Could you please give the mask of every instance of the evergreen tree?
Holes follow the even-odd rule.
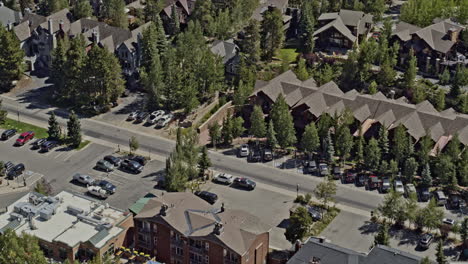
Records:
[[[429,163],[426,163],[421,173],[422,181],[422,185],[426,187],[431,187],[432,185],[432,177],[431,175]]]
[[[81,77],[83,73],[83,70],[85,67],[86,60],[85,43],[83,35],[80,35],[70,40],[70,47],[67,52],[66,57],[67,59],[64,65],[66,70],[64,74],[66,80],[64,89],[59,90],[60,101],[68,102],[74,106],[79,106],[89,104],[89,101],[84,102],[80,102],[80,96],[82,83],[83,81]]]
[[[179,15],[176,7],[174,3],[171,7],[171,19],[169,32],[171,35],[175,35],[179,33],[180,31],[180,20]]]
[[[61,130],[57,120],[54,112],[52,112],[49,118],[48,123],[48,134],[50,139],[59,140],[61,135]]]
[[[361,163],[364,159],[365,140],[362,134],[361,133],[361,126],[359,129],[359,134],[357,138],[356,137],[355,148],[355,155],[357,163]]]
[[[453,161],[455,161],[459,159],[461,153],[460,146],[461,144],[459,140],[458,134],[455,134],[449,142],[446,147],[445,152],[452,160]]]
[[[232,121],[231,133],[233,138],[237,138],[241,136],[245,131],[244,124],[244,119],[240,116],[235,118]]]
[[[103,3],[104,13],[104,17],[109,20],[109,25],[122,28],[126,28],[128,27],[128,23],[127,16],[125,12],[125,4],[124,0],[104,0]]]
[[[273,121],[270,119],[267,130],[266,135],[267,140],[267,144],[271,149],[276,148],[276,147],[278,144],[278,142],[276,138],[276,133],[274,129]]]
[[[398,163],[394,160],[392,159],[389,164],[389,169],[392,179],[393,179],[397,176],[399,172],[399,168]]]
[[[211,143],[214,148],[216,148],[216,147],[220,141],[221,137],[221,129],[220,125],[216,122],[210,126],[209,127],[209,132]]]
[[[153,23],[143,31],[142,46],[142,51],[143,55],[141,67],[141,81],[144,87],[148,94],[147,109],[159,109],[162,99],[162,92],[164,89],[163,70],[160,59],[158,47],[157,48],[158,40],[158,29],[157,24]]]
[[[289,108],[282,94],[280,94],[276,100],[272,108],[270,115],[274,125],[274,129],[276,133],[276,137],[281,148],[285,148],[291,146],[296,143],[297,139],[296,138],[294,126],[293,119],[290,112],[289,113]]]
[[[468,85],[468,69],[466,69],[466,67],[458,65],[457,68],[456,72],[453,78],[451,87],[450,91],[450,95],[454,98],[455,98],[459,97],[462,93],[463,86],[464,87]]]
[[[232,119],[230,118],[224,118],[222,127],[221,132],[221,137],[225,145],[229,145],[232,141],[233,138],[232,133]]]
[[[144,6],[144,10],[143,10],[146,23],[147,22],[155,22],[155,23],[160,20],[160,13],[162,10],[163,9],[162,2],[157,0],[147,0],[145,1],[146,5]]]
[[[368,89],[369,93],[370,94],[372,95],[377,93],[378,92],[377,83],[374,81],[373,80],[370,84]]]
[[[380,71],[377,77],[377,81],[378,80],[380,85],[385,86],[393,86],[395,80],[397,75],[396,71],[394,70],[394,66],[391,62],[390,58],[386,58],[381,64],[380,67]]]
[[[381,151],[379,147],[378,142],[375,138],[371,138],[366,148],[365,155],[365,161],[367,168],[373,171],[377,170],[380,162],[381,155]]]
[[[433,142],[429,135],[430,135],[429,131],[427,131],[425,136],[422,137],[419,142],[419,149],[417,153],[419,164],[423,166],[429,162],[429,155],[433,147]]]
[[[67,123],[67,133],[68,139],[72,147],[77,148],[80,144],[82,139],[81,130],[81,125],[77,115],[72,110],[69,117],[69,121]]]
[[[411,49],[409,53],[408,66],[403,76],[404,82],[404,86],[407,92],[413,90],[415,87],[415,80],[417,72],[417,63],[416,58],[414,54],[414,50]]]
[[[314,23],[315,25],[312,3],[314,1],[303,1],[301,9],[301,16],[299,22],[299,28],[298,30],[299,38],[301,42],[301,46],[303,53],[309,53],[313,52],[314,46]]]
[[[385,221],[379,226],[379,230],[377,234],[374,238],[374,246],[381,245],[389,246],[390,243],[389,242],[390,238],[389,233],[389,229],[388,225]]]
[[[308,79],[309,79],[309,74],[307,70],[307,65],[306,67],[305,59],[301,58],[300,57],[296,70],[296,76],[297,76],[299,80],[304,81]]]
[[[32,235],[30,235],[24,232],[18,236],[15,231],[11,229],[7,229],[0,237],[0,248],[3,250],[0,250],[0,263],[14,263],[37,264],[45,264],[49,263],[44,256],[43,251],[40,249],[38,239]]]
[[[69,48],[69,43],[67,37],[62,39],[58,39],[56,48],[52,52],[52,62],[50,74],[50,78],[54,86],[55,94],[58,95],[57,99],[60,100],[66,99],[62,96],[68,93],[65,91],[67,82],[67,67],[66,69],[67,61],[67,52]]]
[[[139,143],[136,137],[134,136],[132,136],[129,140],[129,145],[130,155],[132,155],[132,153],[136,151],[139,147]]]
[[[438,111],[442,111],[445,110],[445,99],[446,95],[444,90],[443,89],[439,89],[436,93],[435,103],[435,107]]]
[[[0,92],[6,92],[13,88],[12,82],[19,79],[23,72],[24,68],[23,59],[25,55],[24,51],[21,49],[19,41],[15,36],[13,31],[7,31],[5,26],[0,26],[0,47],[2,47],[0,50]]]
[[[430,257],[425,256],[427,257],[425,257],[421,260],[420,264],[431,264],[431,262],[429,258]]]
[[[441,239],[440,238],[437,244],[436,255],[436,260],[438,264],[445,264],[447,263],[447,259],[444,253],[443,245],[444,241]]]
[[[273,7],[269,9],[263,13],[263,19],[261,23],[261,47],[264,52],[263,56],[267,61],[271,61],[277,50],[281,47],[284,40],[283,25],[283,20],[281,12],[279,9]]]
[[[378,170],[380,174],[385,175],[387,174],[389,169],[389,165],[387,161],[386,160],[382,160],[379,167],[379,170]]]
[[[285,235],[287,240],[293,243],[299,239],[300,240],[308,236],[310,228],[313,222],[312,218],[308,212],[306,208],[301,206],[296,209],[291,215],[289,219],[289,224],[286,230]]]
[[[199,21],[200,24],[204,30],[205,34],[212,36],[214,35],[215,28],[214,10],[213,5],[211,0],[200,0],[202,1],[197,1],[196,0],[194,9],[191,15],[191,19]]]
[[[468,235],[468,219],[466,216],[462,222],[460,230],[460,234],[462,239],[462,243],[465,243],[466,239],[467,241]]]
[[[250,120],[251,126],[249,132],[249,133],[255,137],[259,138],[263,138],[266,134],[266,125],[264,119],[264,115],[262,110],[260,106],[256,105],[251,115]]]
[[[468,114],[468,93],[465,92],[464,94],[460,94],[458,98],[457,99],[458,102],[457,107],[456,107],[459,112],[466,114]]]
[[[397,163],[400,163],[405,156],[408,148],[407,143],[408,145],[407,134],[405,129],[401,124],[395,128],[394,136],[392,142],[392,153]]]
[[[329,163],[333,162],[333,159],[335,152],[330,130],[329,130],[327,134],[327,136],[323,142],[322,146],[326,159]]]
[[[315,123],[312,122],[306,126],[305,129],[304,134],[303,132],[301,143],[302,147],[309,155],[317,150],[320,145],[320,141]]]
[[[456,177],[456,168],[450,156],[442,154],[441,155],[439,154],[437,158],[437,162],[435,164],[434,170],[434,174],[437,175],[441,183],[446,185],[450,184],[451,180]]]
[[[242,106],[246,103],[247,99],[253,91],[253,85],[252,87],[249,83],[245,83],[242,81],[241,80],[237,86],[236,86],[233,97],[234,97],[233,100],[234,105],[241,106]]]
[[[260,31],[260,26],[258,21],[251,19],[248,25],[245,29],[245,34],[244,38],[240,43],[240,47],[243,52],[246,56],[248,64],[251,65],[256,65],[260,60],[260,38],[261,40]]]
[[[75,19],[87,18],[92,16],[93,11],[89,1],[87,0],[76,0],[75,4],[73,8],[73,14]]]
[[[206,146],[203,146],[201,149],[201,155],[199,161],[198,160],[199,176],[201,177],[204,175],[205,171],[210,168],[212,164],[210,159],[208,155],[208,150]]]
[[[407,184],[408,183],[412,183],[415,175],[417,171],[418,165],[416,161],[413,157],[409,157],[411,158],[405,159],[404,163],[403,174],[405,176]]]
[[[389,154],[389,144],[388,135],[388,131],[385,124],[382,124],[379,131],[379,138],[378,140],[380,149],[381,149],[382,154],[384,157]]]
[[[343,125],[339,127],[337,135],[336,144],[337,153],[342,159],[344,161],[347,159],[352,149],[353,145],[353,138],[348,127],[349,126]]]
[[[68,8],[68,1],[64,0],[46,0],[44,1],[45,3],[44,10],[41,12],[46,12],[43,14],[47,16],[57,12],[65,8]]]
[[[411,157],[414,153],[414,145],[412,137],[409,134],[407,137],[408,142],[407,144],[407,148],[405,154],[407,158]]]
[[[439,76],[439,82],[441,85],[445,85],[449,84],[450,80],[450,73],[448,69],[449,68],[445,68],[443,72]]]

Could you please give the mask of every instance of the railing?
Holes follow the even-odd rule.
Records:
[[[207,252],[206,248],[205,247],[201,247],[191,246],[190,245],[189,250],[196,253],[201,253],[203,254]]]
[[[181,239],[178,240],[174,238],[171,238],[171,244],[178,245],[183,245],[183,240]]]

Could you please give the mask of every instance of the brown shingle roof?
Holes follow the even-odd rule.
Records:
[[[71,20],[71,15],[69,9],[63,9],[55,13],[54,13],[47,17],[31,13],[26,13],[19,25],[15,26],[14,31],[17,37],[21,41],[23,41],[30,37],[31,33],[39,27],[46,29],[48,29],[48,23],[49,19],[52,21],[53,33],[56,33],[60,28],[59,23],[63,22],[62,31],[68,31],[70,26]]]

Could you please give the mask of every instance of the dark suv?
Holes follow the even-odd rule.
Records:
[[[23,173],[25,169],[25,167],[23,163],[20,163],[16,165],[8,172],[8,177],[9,179],[13,179],[17,177]]]
[[[420,187],[418,191],[418,200],[421,202],[426,202],[430,200],[431,198],[431,192],[430,194],[429,188],[425,187]]]
[[[199,191],[195,192],[195,196],[196,194],[197,196],[211,204],[213,204],[217,201],[218,197],[216,194],[210,192],[204,191]]]
[[[58,146],[58,142],[56,141],[48,141],[44,142],[41,146],[41,151],[43,152],[47,152]]]
[[[249,154],[248,158],[247,158],[249,162],[260,162],[262,158],[261,153],[259,149],[254,149],[256,148],[250,150]]]
[[[119,167],[121,164],[121,159],[117,157],[110,155],[108,155],[103,158],[104,160],[109,162],[116,167]]]
[[[17,132],[17,130],[15,129],[7,129],[9,130],[6,130],[1,134],[1,138],[2,140],[6,140],[10,138],[16,134]]]
[[[122,161],[121,166],[122,169],[128,171],[130,171],[137,174],[141,172],[143,170],[143,166],[139,163],[137,161],[131,160],[125,159],[127,160]]]
[[[253,181],[247,178],[242,177],[238,177],[234,179],[234,184],[240,187],[242,187],[250,190],[254,190],[256,186],[256,183]]]

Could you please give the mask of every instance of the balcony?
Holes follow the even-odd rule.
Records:
[[[189,250],[195,253],[204,254],[208,251],[204,248],[206,247],[201,247],[191,246],[190,245]]]
[[[171,244],[179,246],[183,246],[184,245],[184,241],[181,239],[176,239],[175,237],[171,237]]]

